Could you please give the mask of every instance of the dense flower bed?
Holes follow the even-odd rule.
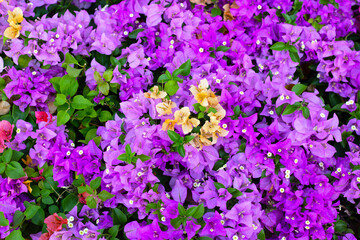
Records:
[[[145,239],[231,240],[248,239],[330,239],[347,240],[360,238],[360,136],[360,70],[359,3],[354,0],[238,0],[227,2],[220,0],[160,1],[140,0],[0,0],[1,61],[0,148],[0,239],[51,239]]]

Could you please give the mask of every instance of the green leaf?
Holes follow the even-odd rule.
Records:
[[[171,222],[170,220],[171,226],[172,226],[176,229],[178,229],[180,227],[182,220],[182,218],[178,217],[177,218],[171,219]]]
[[[101,111],[99,118],[100,122],[108,122],[106,121],[111,120],[113,119],[112,114],[108,111]]]
[[[12,161],[16,161],[20,160],[20,158],[25,154],[23,153],[22,152],[13,150],[12,159]]]
[[[55,213],[59,212],[59,210],[58,206],[54,205],[50,205],[52,206],[49,206],[48,210],[51,215]]]
[[[145,30],[143,29],[137,29],[135,30],[130,33],[129,33],[128,37],[131,39],[136,39],[138,34],[139,33]]]
[[[56,91],[56,92],[60,93],[61,92],[60,89],[60,85],[61,77],[55,77],[53,78],[52,78],[49,80],[50,84],[51,82],[53,86]]]
[[[173,77],[176,77],[181,74],[184,70],[179,68],[179,69],[174,70],[172,74]]]
[[[120,225],[116,225],[112,226],[109,230],[109,234],[113,237],[115,238],[118,234]]]
[[[283,42],[277,42],[270,47],[271,50],[280,51],[285,50],[286,46],[287,45]]]
[[[293,7],[294,11],[297,12],[301,10],[303,3],[303,2],[298,1],[300,0],[295,0]]]
[[[71,103],[71,106],[76,109],[83,109],[93,106],[93,104],[87,99],[81,95],[78,95],[74,97]]]
[[[77,82],[76,78],[72,77],[69,75],[65,75],[61,78],[60,83],[60,92],[66,96],[74,96],[77,91],[79,85],[78,84],[78,80]]]
[[[31,220],[32,223],[38,225],[38,226],[42,226],[44,225],[45,213],[43,209],[41,208],[40,208],[35,215]],[[60,213],[59,215],[61,215]]]
[[[86,187],[84,186],[78,186],[78,193],[80,194],[85,192],[86,191]]]
[[[57,126],[60,126],[65,124],[70,120],[70,116],[67,111],[62,110],[58,112],[57,115]]]
[[[201,112],[200,108],[201,104],[200,103],[197,103],[193,104],[193,106],[196,112],[199,112],[197,113]]]
[[[53,175],[53,167],[55,166],[51,165],[50,166],[46,168],[43,172],[42,176],[46,177],[44,178],[52,177]]]
[[[208,113],[217,113],[217,110],[215,108],[211,107],[208,109]]]
[[[265,240],[265,234],[264,230],[261,230],[258,234],[257,236],[258,240]]]
[[[25,205],[26,209],[24,213],[25,217],[26,215],[26,220],[28,220],[32,218],[37,212],[40,208],[41,207],[30,203],[26,201],[25,200]]]
[[[301,108],[303,116],[304,116],[304,118],[308,119],[310,116],[309,108],[304,106],[301,107]]]
[[[212,238],[208,237],[199,237],[198,240],[214,240]]]
[[[91,181],[90,184],[91,189],[95,190],[100,187],[101,183],[101,177],[97,177],[97,178]]]
[[[168,81],[169,79],[167,75],[165,74],[161,74],[163,75],[159,75],[161,76],[159,77],[157,82],[160,83],[164,83]]]
[[[109,94],[109,91],[110,87],[108,83],[104,81],[102,81],[98,83],[98,85],[99,89],[102,94],[107,95]]]
[[[20,230],[15,230],[11,232],[5,239],[6,240],[25,240],[22,236],[22,234]]]
[[[12,108],[12,117],[14,122],[15,122],[19,119],[21,119],[25,120],[28,115],[30,111],[30,110],[29,106],[24,112],[19,109],[19,107],[14,104]]]
[[[64,62],[68,64],[77,64],[78,66],[78,62],[69,52],[65,54],[65,60]]]
[[[236,106],[233,110],[235,116],[238,116],[236,117],[240,116],[241,113],[240,106]]]
[[[0,174],[3,174],[5,170],[6,166],[6,163],[0,163]]]
[[[164,90],[171,96],[175,94],[176,94],[177,90],[179,89],[178,82],[175,80],[171,80],[165,83],[165,85]]]
[[[215,7],[211,9],[211,15],[212,17],[221,16],[222,12],[220,8],[216,7]]]
[[[135,156],[140,159],[142,162],[143,160],[143,162],[148,160],[152,158],[151,157],[143,154]]]
[[[294,85],[291,90],[292,91],[296,93],[298,95],[302,94],[305,90],[306,90],[307,86],[302,84],[296,84],[298,85]]]
[[[338,221],[334,223],[335,231],[335,232],[340,233],[344,233],[347,229],[347,223],[345,221],[341,220],[336,220]]]
[[[121,68],[121,65],[119,61],[119,60],[112,56],[111,55],[110,60],[111,64],[115,67],[119,65],[120,65]]]
[[[296,47],[291,45],[287,45],[286,48],[288,50],[290,51],[288,52],[297,53],[298,53],[298,51]]]
[[[165,75],[170,79],[172,79],[172,77],[171,73],[167,70],[166,69]]]
[[[178,203],[178,209],[180,216],[186,216],[186,212],[184,207],[183,207],[181,203]]]
[[[170,139],[175,143],[180,143],[180,142],[182,138],[179,134],[174,131],[170,130],[167,131],[167,132]]]
[[[188,143],[189,142],[195,138],[195,136],[189,135],[187,136],[185,136],[184,139],[184,143]]]
[[[125,146],[125,150],[126,154],[130,154],[129,155],[132,153],[131,149],[130,144],[128,144]]]
[[[204,213],[204,205],[202,204],[198,205],[200,206],[193,207],[186,210],[186,215],[187,217],[191,216],[195,218],[196,219],[198,219],[202,217]]]
[[[64,212],[68,212],[72,210],[74,206],[78,203],[78,197],[74,194],[70,194],[68,195],[61,201],[61,205],[63,209]]]
[[[98,84],[103,81],[103,80],[99,72],[95,71],[94,74],[94,79],[96,80],[97,84]]]
[[[218,182],[214,182],[214,185],[216,188],[217,189],[225,188],[226,187],[222,184]]]
[[[9,223],[8,219],[6,219],[3,212],[0,212],[0,226],[8,226],[9,224]]]
[[[98,195],[98,197],[103,201],[105,201],[114,197],[116,195],[114,195],[110,193],[105,190],[101,191]]]
[[[111,70],[106,70],[103,75],[103,78],[108,82],[110,82],[112,79],[113,75],[113,71]]]
[[[97,205],[96,201],[93,196],[88,196],[86,199],[87,206],[92,209],[94,209],[98,206]]]
[[[182,222],[182,218],[178,217],[174,219],[170,219],[172,220],[170,221],[172,226],[176,229],[178,229],[180,226]]]
[[[13,219],[13,222],[10,224],[14,227],[16,227],[20,225],[25,217],[24,213],[18,210],[16,211],[15,211]]]
[[[177,148],[177,152],[181,155],[179,156],[185,157],[185,153],[186,155],[185,150],[183,145],[179,145]]]
[[[220,45],[222,46],[217,47],[216,51],[219,51],[226,52],[231,48],[226,46]]]
[[[28,65],[32,58],[27,55],[21,55],[18,60],[18,64],[21,68],[25,68],[29,66]]]
[[[191,61],[190,59],[188,60],[179,67],[179,69],[180,69],[184,70],[180,73],[182,76],[188,76],[190,74],[191,68]]]
[[[11,161],[13,153],[13,150],[10,148],[7,149],[3,152],[2,157],[3,162],[8,163]]]
[[[236,198],[236,197],[241,196],[244,194],[237,189],[233,188],[229,188],[227,189],[230,194],[232,194],[232,196]]]
[[[47,196],[42,198],[42,203],[48,205],[52,205],[54,202],[53,198],[51,196]]]
[[[287,105],[283,113],[281,114],[284,115],[288,115],[293,113],[300,107],[293,105]]]
[[[290,57],[293,62],[297,62],[300,63],[300,58],[297,52],[289,52]]]
[[[5,172],[5,173],[9,178],[13,179],[17,179],[25,176],[25,174],[22,167],[19,162],[10,162],[7,166]]]
[[[111,215],[113,219],[113,224],[116,225],[123,225],[127,222],[127,218],[125,214],[119,209],[117,208],[113,208],[112,211],[112,215]]]
[[[83,69],[77,69],[68,65],[66,68],[66,70],[69,76],[73,77],[75,78],[79,76]]]
[[[63,94],[57,94],[56,98],[55,99],[55,103],[58,105],[56,106],[64,105],[62,104],[66,103],[67,99],[65,95]]]

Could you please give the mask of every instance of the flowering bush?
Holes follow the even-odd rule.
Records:
[[[360,105],[360,30],[359,3],[354,0],[277,0],[191,1],[149,0],[0,0],[0,30],[2,34],[0,66],[1,73],[0,134],[0,239],[12,240],[31,239],[51,240],[60,239],[170,239],[218,240],[261,239],[335,239],[340,240],[360,238]]]

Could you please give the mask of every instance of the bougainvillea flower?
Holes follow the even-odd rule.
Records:
[[[68,220],[66,219],[64,219],[56,213],[55,213],[45,218],[44,222],[47,226],[47,229],[50,234],[55,233],[53,232],[59,231],[62,229],[62,225],[65,224],[67,224]]]
[[[51,121],[52,115],[45,112],[35,112],[36,122],[37,123],[44,122],[48,122],[50,119]]]

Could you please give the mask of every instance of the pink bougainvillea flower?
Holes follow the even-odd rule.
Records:
[[[36,122],[37,123],[39,123],[43,121],[46,122],[50,121],[52,119],[52,115],[45,112],[35,112]]]
[[[47,217],[44,221],[45,224],[47,224],[47,229],[51,236],[53,233],[62,229],[62,224],[67,224],[67,219],[64,219],[56,213],[54,213],[54,214]]]
[[[9,122],[5,120],[1,120],[3,121],[0,121],[0,153],[2,153],[7,146],[5,145],[5,141],[10,141],[12,134],[14,126]]]

